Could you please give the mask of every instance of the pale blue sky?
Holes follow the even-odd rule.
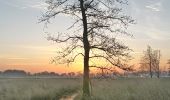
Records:
[[[47,62],[40,62],[44,60],[49,60],[55,53],[57,46],[53,43],[46,40],[46,34],[43,32],[66,32],[66,30],[72,21],[65,16],[59,16],[53,21],[54,23],[49,25],[47,29],[44,29],[44,23],[38,24],[38,18],[40,18],[43,11],[46,6],[43,0],[0,0],[0,14],[1,12],[0,19],[0,70],[2,66],[23,65],[32,65],[37,66],[35,65],[41,66],[42,64],[46,65],[50,64]],[[133,33],[134,38],[125,38],[123,41],[133,49],[135,54],[139,57],[141,56],[141,52],[146,49],[146,46],[149,45],[156,49],[160,49],[162,52],[162,56],[163,60],[167,60],[170,56],[170,27],[169,29],[170,23],[170,0],[129,0],[129,5],[124,7],[127,14],[132,16],[136,20],[137,24],[129,27],[129,31]],[[27,59],[27,61],[24,60]]]

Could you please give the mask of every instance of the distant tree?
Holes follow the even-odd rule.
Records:
[[[0,75],[2,72],[3,71],[0,71]]]
[[[116,75],[116,74],[120,74],[120,72],[118,72],[118,68],[116,71],[115,67],[110,66],[112,67],[108,67],[108,65],[104,66],[99,66],[101,67],[97,66],[99,67],[95,66],[94,67],[98,69],[99,72],[98,75],[102,76],[98,78],[109,78],[113,76],[113,74]],[[126,63],[128,62],[121,62],[118,58],[117,65],[117,66],[121,66],[121,69],[124,70],[124,76],[125,74],[126,73],[127,73],[135,71],[134,66],[135,65],[130,65]]]
[[[67,77],[67,73],[61,73],[60,76],[65,77]]]
[[[98,71],[97,72],[97,77],[100,78],[110,78],[110,75],[114,72],[114,68],[113,67],[109,67],[108,69],[108,66],[104,66],[98,67],[95,66],[95,69],[96,67]]]
[[[153,69],[157,75],[158,79],[160,76],[160,64],[159,66],[160,62],[160,58],[161,54],[160,56],[160,50],[154,50],[152,56],[152,65]]]
[[[149,70],[150,75],[151,79],[153,76],[153,72],[157,73],[157,77],[159,78],[160,68],[159,69],[160,57],[160,51],[158,50],[154,50],[149,46],[148,46],[146,51],[144,51],[144,55],[141,59],[140,66],[140,70],[144,72],[148,71]]]
[[[168,67],[169,77],[170,75],[170,58],[167,63],[169,65]]]
[[[65,34],[61,34],[59,33],[57,37],[49,36],[49,38],[47,39],[54,41],[58,43],[65,43],[67,42],[69,44],[65,49],[60,52],[59,52],[58,56],[54,58],[53,62],[65,63],[69,64],[75,61],[76,58],[80,55],[84,57],[83,86],[83,97],[90,96],[90,91],[89,80],[90,82],[89,73],[89,67],[91,66],[88,61],[94,59],[99,58],[104,59],[114,66],[116,66],[120,67],[122,66],[118,66],[116,61],[114,60],[118,58],[118,57],[122,59],[126,59],[126,57],[129,57],[129,53],[131,50],[126,46],[120,42],[118,42],[116,38],[117,34],[121,34],[132,35],[125,31],[129,25],[134,23],[134,20],[129,16],[123,14],[122,12],[122,8],[120,8],[122,4],[127,4],[127,0],[46,0],[46,3],[49,5],[46,13],[44,13],[44,14],[40,20],[40,22],[44,22],[49,23],[51,18],[53,18],[57,15],[61,14],[66,15],[72,17],[75,21],[72,26],[68,28],[70,29],[74,29],[73,33]],[[78,49],[85,50],[79,52]]]
[[[5,70],[3,73],[3,75],[8,76],[15,76],[13,77],[18,76],[26,76],[27,74],[28,73],[23,70]]]
[[[76,73],[76,76],[80,78],[81,77],[83,76],[82,71],[81,73],[80,71]]]
[[[71,72],[69,73],[68,74],[69,77],[74,77],[75,75],[75,73],[73,72]]]
[[[40,76],[59,76],[59,74],[54,72],[43,71],[43,72],[36,73],[33,75]]]
[[[144,51],[144,55],[141,59],[140,68],[142,71],[149,71],[151,79],[153,75],[152,70],[152,48],[149,46],[148,46],[146,51]]]

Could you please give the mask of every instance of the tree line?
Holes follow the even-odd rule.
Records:
[[[56,77],[54,76],[59,77],[73,77],[77,75],[77,76],[81,74],[73,72],[66,73],[62,73],[50,72],[46,71],[34,73],[27,72],[23,70],[15,70],[7,69],[9,70],[1,71],[0,72],[0,76],[11,77],[19,77],[30,76],[34,76],[47,77],[47,76],[52,77]]]

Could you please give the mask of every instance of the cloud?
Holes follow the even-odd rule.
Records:
[[[8,6],[18,8],[22,8],[20,5],[13,2],[6,1],[2,1],[0,2]]]
[[[46,9],[48,5],[44,2],[42,1],[36,1],[30,0],[32,1],[22,0],[24,1],[15,0],[11,2],[7,0],[8,1],[4,1],[0,2],[8,6],[13,7],[20,9],[28,9],[32,8],[33,9],[42,10]]]
[[[157,12],[161,11],[162,5],[162,4],[161,0],[155,3],[154,0],[152,2],[148,2],[150,3],[144,7],[153,11]]]
[[[18,57],[11,57],[6,59],[10,60],[28,60],[28,58]]]
[[[31,4],[27,5],[27,8],[32,8],[42,10],[46,9],[48,5],[44,2],[38,2],[35,4]]]
[[[150,6],[146,6],[146,8],[153,10],[151,11],[155,11],[159,12],[161,10],[157,8],[152,6],[151,4]]]

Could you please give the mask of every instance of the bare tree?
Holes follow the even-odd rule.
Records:
[[[97,66],[93,65],[95,66],[89,66],[95,68],[99,71],[101,77],[98,78],[110,78],[114,75],[112,74],[118,74],[118,69],[117,69],[114,67],[107,65],[103,66],[105,65],[101,66]],[[120,73],[119,71],[119,75],[120,74],[131,72],[135,71],[134,66],[135,65],[129,65],[127,62],[123,61],[122,63],[118,57],[118,61],[114,64],[117,66],[119,66],[119,68],[120,68],[125,72]]]
[[[159,78],[160,68],[159,69],[160,57],[160,51],[158,50],[154,50],[149,46],[148,46],[146,51],[144,51],[144,55],[141,59],[141,63],[139,64],[141,64],[140,69],[145,72],[149,70],[150,75],[151,79],[153,76],[153,72],[157,73],[157,77]]]
[[[146,57],[144,56],[142,57],[141,57],[139,70],[140,70],[141,73],[144,73],[148,71],[149,70],[149,66],[147,62],[146,61]]]
[[[110,76],[113,71],[113,69],[112,68],[104,67],[94,67],[98,69],[97,75],[98,73],[98,78],[111,78],[111,76]]]
[[[153,75],[152,70],[152,48],[149,46],[148,46],[146,51],[144,51],[144,55],[141,59],[141,63],[139,64],[141,64],[140,69],[144,71],[148,71],[149,70],[150,75],[151,79]]]
[[[160,65],[159,67],[160,61],[160,50],[154,50],[152,56],[152,65],[153,69],[157,75],[158,79],[160,76]]]
[[[168,65],[169,76],[170,74],[170,58],[167,63],[169,66]]]
[[[54,18],[55,16],[60,14],[69,16],[75,20],[75,22],[67,29],[74,30],[73,32],[68,34],[60,33],[56,37],[52,36],[49,36],[48,39],[54,41],[58,43],[65,43],[69,44],[55,57],[53,61],[56,62],[61,63],[65,63],[69,64],[75,61],[78,56],[83,56],[84,58],[84,64],[83,87],[83,96],[90,96],[89,80],[89,70],[90,66],[94,66],[95,65],[90,65],[89,61],[91,61],[100,58],[101,60],[105,60],[114,66],[120,67],[122,67],[117,64],[117,59],[126,60],[129,55],[130,49],[122,43],[117,41],[116,36],[119,34],[131,35],[126,30],[129,25],[134,23],[134,20],[129,16],[123,14],[122,12],[121,5],[126,4],[127,4],[127,0],[45,0],[48,5],[48,10],[45,12],[40,20],[40,22],[46,22],[46,24],[50,22],[50,19]],[[79,51],[77,50],[80,49]]]

